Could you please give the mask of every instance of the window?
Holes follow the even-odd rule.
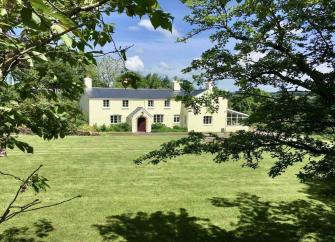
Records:
[[[174,115],[174,123],[180,123],[180,115]]]
[[[121,115],[111,115],[111,124],[114,124],[121,123]]]
[[[110,107],[110,100],[103,100],[103,107]]]
[[[129,106],[129,100],[123,100],[122,104],[123,102],[123,107],[126,108],[130,107]]]
[[[148,100],[148,107],[154,107],[154,100]]]
[[[154,115],[154,123],[163,123],[163,115],[159,114],[160,115]]]
[[[170,100],[165,100],[164,105],[166,107],[170,107]]]
[[[203,119],[203,124],[212,124],[212,116],[204,116]]]
[[[228,110],[227,115],[227,125],[230,126],[234,126],[243,125],[244,119],[245,119],[249,116],[246,114],[245,114],[232,110]]]

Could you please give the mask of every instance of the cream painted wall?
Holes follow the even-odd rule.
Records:
[[[201,113],[196,115],[191,111],[188,112],[187,123],[187,125],[188,131],[203,132],[224,132],[224,131],[226,127],[226,116],[227,118],[226,112],[228,105],[228,101],[227,99],[219,98],[219,108],[217,113],[212,113],[214,114],[209,113],[206,108],[201,108]],[[203,117],[205,116],[212,116],[212,124],[204,124],[203,121]]]
[[[90,99],[89,102],[90,117],[89,118],[89,125],[95,125],[93,124],[101,125],[105,124],[110,126],[110,115],[121,115],[121,122],[126,122],[128,117],[135,109],[139,107],[143,107],[153,116],[157,114],[161,114],[164,115],[164,124],[169,127],[173,127],[175,125],[179,125],[179,123],[173,123],[174,115],[181,115],[181,103],[173,100],[170,101],[171,107],[164,107],[164,100],[154,100],[154,107],[148,107],[148,100],[134,99],[129,99],[129,108],[122,108],[122,99],[110,99],[110,108],[103,108],[103,99]]]

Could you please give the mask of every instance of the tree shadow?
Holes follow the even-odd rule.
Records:
[[[12,227],[7,229],[0,234],[0,241],[3,242],[42,242],[41,238],[46,238],[49,234],[50,232],[54,231],[54,228],[51,222],[45,219],[41,219],[34,223],[33,227],[32,228],[26,227]]]
[[[330,207],[334,210],[335,210],[335,178],[319,181],[310,181],[305,183],[308,185],[304,190],[303,188],[302,192],[306,193],[309,197],[309,198],[320,201]]]
[[[239,193],[235,199],[228,199],[217,197],[209,199],[210,203],[214,206],[219,207],[236,207],[239,211],[238,222],[232,224],[235,229],[228,231],[213,224],[207,219],[199,218],[189,215],[186,209],[180,209],[179,213],[170,212],[166,213],[160,211],[149,214],[143,212],[139,212],[135,214],[125,214],[107,217],[106,224],[92,225],[97,229],[104,240],[109,241],[144,242],[226,242],[272,242],[321,241],[335,241],[335,214],[333,209],[320,203],[311,201],[299,200],[291,202],[284,202],[274,203],[266,201],[262,201],[260,197],[246,193]]]
[[[262,201],[260,197],[241,192],[234,200],[230,200],[216,197],[210,199],[212,205],[219,207],[238,207],[240,214],[238,218],[238,222],[234,224],[235,230],[232,232],[239,241],[257,241],[261,242],[272,241],[285,241],[289,242],[298,241],[335,241],[335,213],[333,209],[323,204],[311,201],[299,200],[291,202],[287,202],[271,203],[266,201]]]
[[[134,215],[130,214],[125,214],[107,217],[105,225],[92,225],[97,229],[104,240],[111,241],[144,242],[212,242],[231,241],[229,233],[218,227],[209,223],[209,220],[190,216],[185,209],[180,209],[179,213],[170,212],[166,213],[160,211],[149,214],[143,212],[139,212]]]

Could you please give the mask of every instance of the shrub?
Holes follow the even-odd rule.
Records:
[[[130,124],[126,123],[122,123],[118,124],[110,125],[109,130],[111,132],[131,132],[132,128]]]
[[[153,123],[151,129],[152,127],[152,132],[187,132],[187,129],[179,126],[173,126],[173,128],[168,127],[164,124],[160,123]]]
[[[105,132],[131,132],[132,128],[130,127],[132,126],[127,123],[121,123],[117,124],[113,124],[108,126],[104,124],[100,126],[96,125],[96,124],[92,127],[91,127],[90,131]]]

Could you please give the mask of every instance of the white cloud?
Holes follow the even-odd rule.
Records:
[[[170,31],[160,28],[155,29],[151,23],[152,22],[148,19],[142,19],[137,25],[143,28],[144,28],[149,31],[157,31],[164,35],[164,36],[169,37],[175,37],[175,38],[180,36],[180,34],[177,29],[173,26],[172,29],[172,34]],[[137,26],[132,26],[135,27]]]
[[[138,31],[141,29],[137,26],[131,26],[127,28],[131,31]]]
[[[165,62],[163,61],[161,61],[158,66],[159,66],[159,68],[166,70],[173,70],[176,69],[172,67]]]
[[[139,56],[132,56],[127,59],[126,63],[125,63],[127,68],[132,71],[142,71],[144,68],[144,64],[143,62]]]

